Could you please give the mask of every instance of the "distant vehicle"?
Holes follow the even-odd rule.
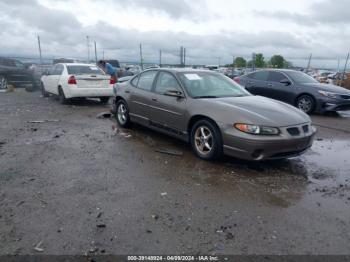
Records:
[[[51,94],[58,95],[61,103],[64,104],[68,102],[70,98],[99,98],[102,103],[107,103],[113,95],[113,85],[115,84],[115,80],[108,75],[107,75],[99,68],[93,64],[64,63],[60,63],[55,65],[41,77],[41,88],[42,94],[45,98]]]
[[[264,96],[288,103],[297,107],[306,113],[311,113],[315,111],[321,113],[329,111],[339,111],[350,110],[350,91],[344,88],[333,85],[326,84],[322,84],[306,74],[299,71],[289,70],[261,70],[233,79],[253,94]]]
[[[53,64],[64,63],[76,63],[77,61],[75,59],[71,58],[57,58],[59,59],[54,59],[53,62]]]
[[[317,76],[314,78],[321,83],[326,83],[329,75],[333,74],[335,72],[326,71],[323,71],[319,72]]]
[[[243,88],[227,77],[219,73],[207,70],[177,69],[149,69],[134,77],[129,81],[115,85],[114,90],[116,95],[113,106],[118,124],[122,127],[128,127],[132,121],[145,126],[191,143],[194,153],[200,158],[206,160],[216,159],[224,154],[243,159],[259,161],[266,159],[276,159],[296,156],[304,152],[312,145],[314,135],[316,131],[307,115],[301,111],[285,103],[262,97],[253,96]]]
[[[34,91],[36,85],[33,73],[33,71],[29,70],[23,63],[16,59],[2,58],[0,56],[0,89],[6,89],[8,85],[12,85],[16,87],[25,87],[27,91]]]
[[[209,70],[215,70],[219,69],[219,65],[206,65],[205,68]]]

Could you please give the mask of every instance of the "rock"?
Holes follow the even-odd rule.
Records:
[[[106,228],[106,225],[104,224],[97,224],[96,226],[99,228]]]

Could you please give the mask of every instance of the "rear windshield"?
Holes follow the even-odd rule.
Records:
[[[105,74],[101,69],[96,66],[83,66],[73,65],[71,66],[67,66],[68,75],[69,74],[75,75],[84,74],[90,74],[99,75],[103,75]]]

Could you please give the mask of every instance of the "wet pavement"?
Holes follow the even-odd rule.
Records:
[[[39,93],[28,93],[19,91],[0,94],[0,253],[4,254],[83,254],[87,253],[100,254],[350,254],[350,113],[313,115],[312,119],[318,130],[313,148],[301,157],[285,160],[261,162],[248,162],[227,157],[217,162],[204,162],[195,157],[187,144],[136,125],[128,130],[120,130],[113,119],[97,119],[96,115],[109,109],[93,100],[76,101],[69,105],[61,105],[53,98],[41,98]],[[182,152],[180,156],[165,154],[157,151],[164,148]],[[41,123],[28,123],[34,120],[60,120]],[[41,251],[33,249],[40,242]]]

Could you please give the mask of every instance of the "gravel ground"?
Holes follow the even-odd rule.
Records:
[[[61,105],[53,98],[42,98],[38,92],[32,94],[17,89],[15,93],[0,93],[0,254],[65,254],[69,255],[94,254],[307,254],[350,254],[350,114],[313,115],[313,120],[318,129],[314,146],[304,156],[287,160],[253,163],[225,157],[219,162],[206,162],[195,158],[187,144],[135,125],[132,129],[115,131],[116,122],[112,119],[97,119],[96,114],[109,110],[109,106],[104,106],[93,100],[76,101],[69,105]],[[182,152],[183,156],[174,156],[155,152],[160,148],[168,148]],[[27,122],[35,120],[55,120],[50,122],[38,123]]]

